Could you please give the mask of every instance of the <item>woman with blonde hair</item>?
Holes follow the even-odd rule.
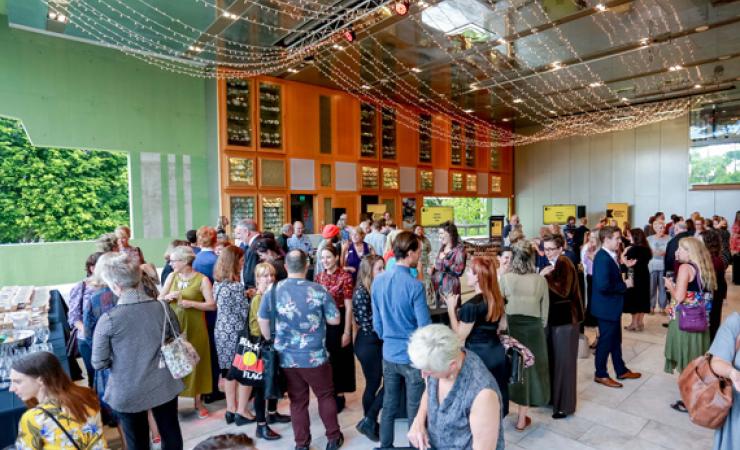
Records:
[[[254,406],[257,424],[256,437],[267,440],[273,440],[280,439],[282,436],[270,428],[268,423],[287,423],[291,421],[290,416],[281,414],[277,410],[277,400],[273,399],[265,400],[265,394],[264,387],[253,387],[254,395]],[[275,266],[270,263],[265,262],[255,265],[256,294],[252,298],[250,306],[248,322],[250,339],[254,341],[264,340],[258,322],[258,314],[262,298],[267,290],[276,282],[277,272]],[[267,404],[267,414],[265,408],[265,404]]]
[[[445,298],[448,308],[448,314],[450,321],[450,326],[465,343],[465,347],[477,354],[494,377],[499,387],[504,416],[508,415],[508,374],[506,363],[505,350],[498,336],[499,330],[506,329],[506,321],[504,311],[504,301],[499,287],[496,266],[493,259],[485,257],[473,257],[466,272],[467,285],[473,287],[475,295],[457,310],[458,296],[453,294],[449,295]]]
[[[133,258],[139,264],[144,264],[145,260],[141,249],[138,247],[131,246],[129,242],[132,234],[130,228],[124,225],[116,227],[114,233],[117,240],[118,249],[121,253],[125,253]]]
[[[665,285],[671,295],[671,302],[667,309],[670,317],[665,346],[665,372],[670,373],[676,370],[680,373],[693,359],[704,354],[709,349],[710,339],[708,326],[704,331],[694,332],[680,330],[677,309],[684,308],[698,307],[703,302],[706,295],[716,289],[717,285],[714,267],[709,253],[702,242],[692,236],[680,240],[676,255],[676,259],[680,264],[675,282],[666,276]],[[670,406],[677,410],[685,412],[685,407],[680,400]]]
[[[183,379],[185,389],[180,395],[184,397],[193,397],[199,418],[204,419],[209,416],[209,411],[204,407],[201,401],[201,394],[210,393],[212,389],[211,355],[208,335],[204,311],[215,311],[217,307],[213,297],[211,284],[206,276],[194,270],[192,266],[195,256],[191,247],[180,246],[176,248],[170,256],[170,262],[175,270],[168,278],[159,297],[160,300],[167,300],[177,316],[181,331],[186,335],[189,342],[195,347],[200,359],[194,371]]]

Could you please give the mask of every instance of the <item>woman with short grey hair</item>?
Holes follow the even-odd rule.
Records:
[[[149,427],[146,412],[151,409],[161,435],[162,450],[181,450],[183,446],[177,411],[177,397],[184,387],[182,382],[173,378],[170,372],[161,362],[160,350],[163,326],[167,313],[175,331],[179,331],[174,313],[165,305],[147,296],[140,287],[141,273],[139,263],[124,253],[103,258],[98,262],[103,280],[119,299],[117,305],[99,319],[94,334],[92,356],[92,364],[95,369],[109,368],[110,374],[105,392],[104,399],[115,411],[121,423],[128,448],[149,448]],[[173,330],[166,328],[167,338],[173,338]]]
[[[426,386],[417,414],[410,427],[408,437],[411,444],[420,449],[433,448],[437,450],[451,449],[504,449],[504,441],[501,423],[501,396],[495,380],[480,358],[473,352],[462,348],[462,343],[456,333],[443,324],[432,324],[416,330],[409,339],[408,354],[413,366],[420,370],[426,381]]]

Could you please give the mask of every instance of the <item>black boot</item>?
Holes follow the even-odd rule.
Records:
[[[281,438],[282,436],[274,431],[266,424],[258,424],[256,430],[256,437],[261,439],[270,440],[276,440]]]
[[[267,419],[267,423],[271,424],[276,423],[290,423],[291,419],[289,415],[284,415],[277,412],[268,412]]]
[[[364,435],[369,439],[375,442],[379,442],[379,436],[377,432],[377,423],[376,423],[367,417],[364,417],[356,426],[357,431]]]

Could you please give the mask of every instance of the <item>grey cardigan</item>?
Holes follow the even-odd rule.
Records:
[[[168,369],[159,367],[162,326],[165,318],[164,309],[159,301],[149,298],[141,291],[130,290],[122,292],[116,307],[106,313],[100,318],[93,337],[92,364],[95,369],[110,368],[110,375],[103,399],[116,411],[127,413],[141,412],[168,402],[178,395],[184,388],[183,382],[173,378]],[[178,328],[178,322],[172,310],[167,307],[173,326]],[[168,327],[167,333],[168,337],[173,336]]]

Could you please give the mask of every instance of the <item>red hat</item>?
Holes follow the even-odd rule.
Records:
[[[326,239],[330,239],[338,235],[340,231],[338,227],[337,226],[333,224],[329,224],[324,227],[322,233],[322,237]]]

